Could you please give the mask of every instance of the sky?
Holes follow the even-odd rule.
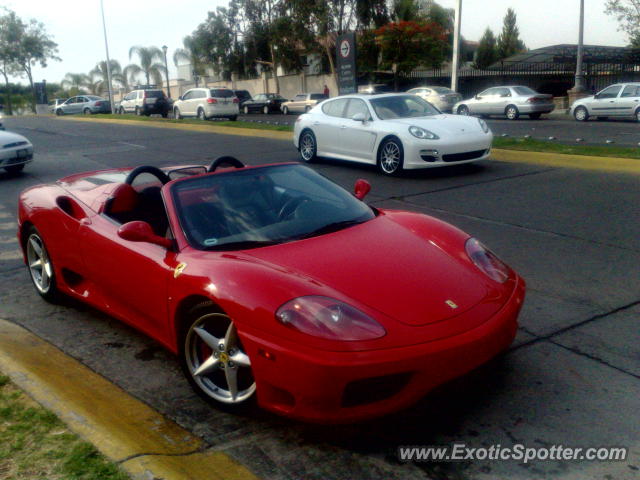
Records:
[[[123,67],[131,62],[128,56],[129,48],[134,45],[153,46],[167,45],[170,76],[174,78],[173,50],[182,46],[182,39],[207,18],[207,12],[226,4],[227,0],[104,0],[104,5],[110,57],[119,61]],[[44,23],[47,31],[59,45],[60,62],[53,61],[44,69],[38,66],[34,68],[34,79],[59,82],[67,72],[87,73],[101,60],[105,59],[105,48],[100,11],[100,0],[0,0],[0,6],[12,9],[24,20],[34,18]],[[579,0],[463,0],[462,15],[462,35],[469,40],[479,40],[487,26],[497,35],[501,29],[504,15],[509,7],[515,10],[522,39],[530,49],[562,43],[577,43],[578,29]],[[585,0],[585,44],[621,46],[628,44],[625,35],[618,31],[615,19],[604,14],[605,0]],[[453,8],[457,0],[437,0],[444,7]]]

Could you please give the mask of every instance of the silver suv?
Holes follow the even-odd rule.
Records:
[[[117,110],[118,114],[133,113],[137,115],[144,115],[148,116],[152,114],[159,114],[166,118],[171,108],[170,102],[162,89],[147,88],[145,89],[137,89],[127,94],[122,100]]]
[[[577,100],[570,106],[570,112],[577,121],[586,121],[591,117],[596,117],[601,120],[610,117],[627,117],[634,118],[640,122],[640,83],[624,83],[611,85],[594,95]]]
[[[210,118],[227,118],[232,121],[236,120],[239,113],[239,100],[231,89],[223,88],[195,88],[187,91],[174,103],[173,110],[174,117],[177,119],[188,116],[197,117],[202,120],[206,120]]]

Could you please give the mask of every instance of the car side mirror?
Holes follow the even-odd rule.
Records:
[[[161,246],[168,249],[172,247],[172,241],[169,239],[155,234],[149,224],[143,221],[132,221],[122,225],[118,230],[118,236],[123,239],[134,242],[146,242]]]
[[[183,95],[180,95],[178,98],[178,100],[182,101],[183,99]]]
[[[358,199],[362,201],[371,189],[370,183],[366,180],[362,179],[358,179],[355,183],[354,190],[354,196]]]
[[[478,100],[480,100],[482,97],[479,95],[475,95],[475,99]]]
[[[366,121],[366,117],[364,113],[360,112],[358,113],[356,113],[352,118],[352,120],[364,123]]]
[[[601,97],[601,95],[600,94],[596,94],[595,96],[594,94],[594,99],[600,99]]]

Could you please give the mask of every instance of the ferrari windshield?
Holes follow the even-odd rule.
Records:
[[[378,117],[382,120],[386,120],[399,118],[420,117],[435,115],[442,113],[428,102],[414,95],[395,95],[393,96],[388,96],[372,99],[370,101]]]
[[[213,175],[205,175],[181,180],[172,185],[171,192],[182,227],[190,244],[195,248],[207,250],[231,250],[261,247],[329,233],[372,219],[375,215],[372,209],[329,180],[307,167],[300,165],[280,165],[260,168],[230,171]]]

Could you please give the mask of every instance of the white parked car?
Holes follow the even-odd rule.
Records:
[[[220,88],[195,88],[187,91],[175,102],[173,108],[174,118],[178,119],[190,116],[205,120],[212,118],[227,118],[235,122],[239,113],[239,101],[232,89]]]
[[[0,131],[0,168],[4,168],[9,173],[16,173],[22,171],[25,165],[33,160],[33,146],[28,139],[16,133],[5,131]]]
[[[420,97],[437,107],[441,112],[451,112],[453,105],[462,100],[462,96],[461,95],[446,87],[438,86],[425,86],[411,89],[406,92]]]
[[[328,157],[378,165],[383,174],[396,174],[405,169],[421,169],[479,161],[489,157],[493,136],[484,119],[443,114],[429,103],[414,95],[406,94],[383,94],[379,95],[348,95],[326,100],[296,120],[293,141],[303,161],[310,162],[319,157]]]
[[[623,84],[615,84],[606,88],[594,95],[577,100],[570,106],[570,112],[577,121],[586,121],[591,117],[595,117],[602,120],[611,117],[623,117],[634,118],[640,122],[640,83],[627,83]]]

